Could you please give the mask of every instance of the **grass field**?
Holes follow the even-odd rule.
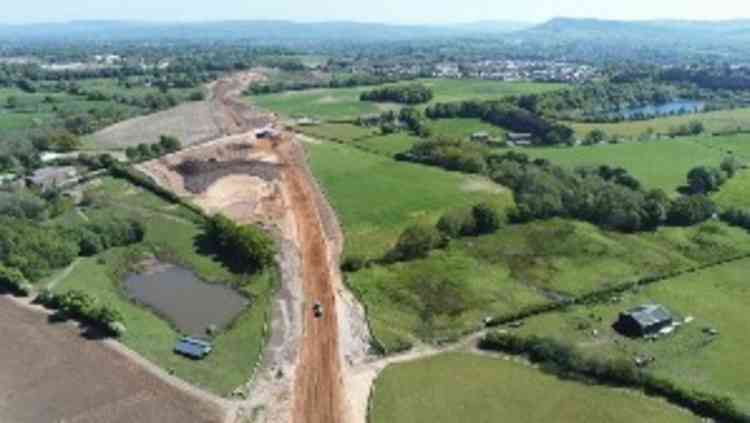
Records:
[[[746,332],[747,311],[750,306],[750,286],[747,282],[747,275],[750,270],[750,258],[739,261],[688,274],[650,286],[640,291],[624,295],[621,303],[595,306],[577,307],[565,313],[553,313],[528,320],[520,333],[549,336],[577,343],[593,354],[630,358],[640,353],[655,357],[656,361],[646,369],[683,387],[732,397],[745,412],[750,412],[750,368],[746,364],[747,351],[750,345]],[[610,326],[616,319],[619,312],[633,306],[653,302],[663,304],[679,317],[692,316],[696,319],[668,337],[655,342],[628,339],[617,335]],[[703,332],[703,328],[716,328],[720,334],[715,338]],[[594,336],[592,330],[598,330],[598,335]]]
[[[360,101],[359,96],[364,91],[372,89],[372,87],[357,87],[359,88],[322,89],[254,96],[248,99],[261,107],[286,116],[304,115],[316,117],[325,120],[342,120],[353,119],[364,114],[380,113],[385,110],[401,108],[397,104],[381,104]],[[499,98],[511,95],[537,93],[564,88],[563,84],[555,84],[474,80],[448,80],[426,79],[419,82],[432,88],[435,95],[433,102],[441,102],[458,101],[470,99],[484,99]]]
[[[404,152],[410,149],[413,145],[421,140],[420,138],[404,132],[396,133],[396,134],[376,136],[367,138],[357,141],[354,145],[366,151],[387,156],[392,157],[398,153]]]
[[[447,209],[488,201],[502,208],[512,205],[511,193],[491,183],[485,183],[478,179],[429,167],[395,161],[382,155],[365,152],[350,146],[327,142],[317,145],[307,145],[311,167],[341,219],[346,237],[346,253],[378,258],[391,247],[403,229],[412,223],[423,222],[434,223]]]
[[[367,128],[345,123],[328,123],[312,126],[297,127],[297,130],[309,136],[323,140],[328,140],[341,143],[350,143],[356,140],[374,136],[380,133],[379,128]]]
[[[434,137],[445,137],[453,139],[468,139],[473,133],[480,132],[485,132],[489,133],[491,137],[505,141],[505,130],[496,126],[483,122],[479,119],[463,118],[456,118],[454,119],[448,119],[428,120],[428,125]]]
[[[120,341],[156,364],[189,382],[221,395],[226,395],[246,381],[251,376],[254,365],[264,345],[263,328],[270,305],[270,295],[275,285],[275,276],[270,273],[256,277],[240,288],[254,299],[253,304],[236,319],[234,323],[214,340],[214,353],[205,360],[194,361],[175,355],[171,350],[180,335],[169,324],[150,311],[128,301],[121,291],[120,279],[127,268],[145,254],[154,254],[164,260],[188,267],[204,280],[219,283],[238,282],[242,277],[232,273],[211,258],[197,253],[194,246],[195,238],[201,231],[197,224],[188,219],[190,212],[170,205],[149,193],[140,191],[120,180],[105,179],[104,184],[97,189],[99,198],[94,202],[99,206],[84,211],[88,216],[135,216],[146,226],[146,237],[143,242],[129,247],[109,250],[95,257],[82,259],[68,276],[58,283],[54,290],[61,292],[72,289],[80,289],[95,295],[104,303],[112,305],[124,315],[128,331]],[[115,204],[106,205],[108,200],[118,200],[120,207]]]
[[[582,138],[594,129],[601,129],[610,135],[632,138],[637,138],[650,128],[659,133],[668,133],[672,128],[688,124],[694,120],[702,121],[708,132],[733,131],[739,129],[745,130],[750,129],[750,108],[728,110],[671,117],[666,117],[641,121],[634,121],[605,124],[569,123]]]
[[[699,422],[697,418],[663,401],[642,396],[633,392],[562,380],[516,362],[464,353],[450,353],[414,362],[389,366],[377,380],[373,392],[370,419],[371,423],[450,423],[459,422],[488,423],[501,421],[506,423],[547,422],[571,423],[576,422],[627,422],[646,421],[655,423],[664,422]]]
[[[388,265],[377,265],[348,275],[349,286],[368,307],[368,316],[373,334],[389,352],[418,340],[431,342],[480,328],[484,316],[506,316],[529,306],[604,289],[649,275],[670,273],[674,271],[750,252],[750,238],[745,231],[718,223],[709,223],[693,228],[664,228],[652,233],[630,234],[603,231],[585,223],[555,219],[549,221],[507,226],[492,235],[453,241],[447,249],[435,251],[426,259]]]
[[[600,165],[621,166],[637,178],[648,188],[662,188],[669,194],[686,183],[686,175],[693,167],[701,165],[710,166],[719,166],[725,154],[719,149],[706,147],[692,138],[589,146],[553,148],[532,148],[519,150],[535,158],[545,158],[556,164],[569,168],[588,165]]]
[[[750,184],[750,171],[744,170],[739,173],[723,185],[720,191],[716,193],[712,196],[713,200],[723,209],[732,208],[737,208],[750,209]]]

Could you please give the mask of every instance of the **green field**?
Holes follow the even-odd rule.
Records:
[[[738,129],[750,130],[750,108],[728,110],[671,117],[666,117],[641,121],[631,121],[616,123],[595,124],[581,123],[568,123],[582,138],[594,129],[600,129],[611,135],[632,138],[637,138],[649,129],[653,129],[657,133],[667,134],[673,128],[684,125],[696,120],[703,122],[707,132],[711,133],[716,132],[734,131]]]
[[[709,223],[691,228],[663,228],[653,233],[627,234],[604,231],[585,223],[555,219],[522,225],[509,225],[492,235],[453,241],[447,249],[435,251],[426,259],[388,265],[376,265],[348,275],[349,286],[367,307],[373,336],[390,352],[419,341],[434,342],[480,328],[482,318],[507,316],[529,306],[609,288],[650,275],[664,274],[727,258],[750,253],[750,238],[745,231],[718,223]]]
[[[519,150],[535,158],[545,158],[556,164],[572,169],[579,166],[596,165],[622,166],[642,182],[648,188],[662,188],[668,193],[673,192],[686,183],[686,175],[694,166],[719,166],[725,154],[719,149],[709,148],[692,138],[682,138],[680,139],[574,147],[534,148]]]
[[[239,282],[243,277],[231,273],[212,258],[197,253],[194,246],[195,238],[201,231],[199,225],[188,218],[192,213],[164,202],[150,193],[141,191],[122,181],[107,178],[97,190],[96,207],[83,209],[87,216],[122,216],[135,217],[146,226],[146,237],[143,242],[129,247],[112,249],[94,257],[81,259],[68,276],[58,282],[54,289],[58,292],[74,289],[79,289],[95,295],[101,302],[112,306],[124,315],[128,332],[120,339],[123,343],[156,364],[187,381],[217,394],[226,395],[248,380],[264,345],[264,326],[270,307],[270,294],[275,286],[275,275],[269,274],[257,276],[243,285],[241,290],[254,299],[253,304],[237,318],[230,328],[217,336],[214,341],[215,352],[205,360],[193,361],[174,354],[172,348],[180,335],[169,324],[150,311],[126,300],[120,286],[120,279],[127,269],[145,255],[153,254],[163,260],[188,267],[205,280],[217,283]]]
[[[307,145],[311,168],[338,214],[346,236],[346,253],[378,258],[392,247],[401,231],[411,224],[418,222],[435,222],[447,209],[488,201],[502,208],[512,205],[512,197],[510,192],[491,183],[485,183],[474,178],[430,167],[395,161],[382,155],[369,153],[349,146],[326,142],[318,145]]]
[[[398,153],[402,153],[409,150],[413,145],[421,140],[420,138],[404,132],[396,133],[396,134],[376,136],[367,138],[358,141],[353,145],[366,151],[387,156],[392,157]]]
[[[479,119],[461,118],[453,119],[428,120],[428,126],[434,137],[442,137],[464,139],[468,139],[473,133],[480,132],[487,132],[492,137],[505,142],[505,130],[496,126],[483,122]]]
[[[327,140],[340,143],[349,143],[361,139],[378,135],[380,132],[379,128],[368,128],[346,123],[327,123],[319,125],[298,127],[297,130],[311,137],[323,140]]]
[[[545,422],[573,423],[586,422],[698,422],[698,418],[663,401],[646,397],[634,392],[562,380],[516,362],[464,353],[452,353],[408,363],[393,365],[385,369],[374,386],[369,422],[376,423],[451,423],[457,422],[492,423],[500,421],[508,423]]]
[[[397,104],[380,104],[360,101],[359,97],[362,92],[372,89],[372,87],[359,87],[357,88],[321,89],[275,94],[253,96],[248,99],[261,107],[278,113],[287,116],[305,115],[312,116],[325,120],[350,120],[364,114],[379,113],[386,110],[401,108]],[[539,93],[564,88],[563,84],[554,84],[519,82],[511,82],[476,80],[448,80],[426,79],[419,82],[432,88],[435,95],[433,102],[441,102],[458,101],[472,99],[485,99],[500,98],[505,96],[521,94]]]
[[[652,373],[687,388],[732,397],[745,412],[750,412],[750,368],[746,363],[747,352],[750,347],[750,341],[746,335],[747,311],[750,306],[750,286],[746,278],[750,269],[750,258],[688,274],[652,285],[635,293],[627,293],[618,304],[578,307],[564,313],[553,313],[528,320],[520,333],[554,337],[579,344],[592,354],[630,358],[640,354],[656,357],[656,361],[647,368]],[[695,320],[681,328],[673,335],[654,342],[634,340],[617,335],[611,327],[620,312],[633,306],[652,302],[663,304],[679,317],[693,316]],[[714,337],[702,332],[705,327],[719,330],[719,335]]]
[[[750,209],[750,184],[750,171],[744,170],[739,173],[723,185],[720,190],[712,196],[713,200],[723,209],[732,208],[737,208]]]

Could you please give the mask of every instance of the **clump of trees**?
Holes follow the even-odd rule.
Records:
[[[239,225],[221,215],[217,215],[207,220],[205,227],[205,236],[211,243],[218,256],[234,268],[245,273],[257,273],[272,264],[275,253],[274,243],[272,239],[258,228],[248,225]]]
[[[586,221],[605,228],[629,232],[654,229],[664,224],[691,225],[710,218],[716,210],[711,199],[704,196],[693,196],[672,200],[661,190],[645,190],[640,182],[624,169],[605,166],[567,170],[542,159],[532,160],[524,154],[511,151],[502,155],[468,141],[439,139],[417,143],[406,153],[396,158],[438,166],[451,170],[483,174],[500,184],[510,187],[513,191],[516,205],[507,215],[512,222],[527,222],[532,220],[565,217]],[[453,217],[451,222],[444,222],[445,226],[458,227],[457,218]]]
[[[117,218],[101,218],[72,228],[68,230],[68,236],[78,242],[80,255],[87,256],[92,256],[111,248],[129,245],[143,241],[145,233],[145,229],[142,223],[136,220]]]
[[[550,121],[535,113],[517,105],[511,99],[496,101],[479,101],[473,100],[455,103],[438,103],[427,108],[425,112],[427,117],[433,119],[458,118],[478,118],[488,123],[516,132],[533,134],[535,144],[552,145],[565,143],[570,144],[574,142],[574,131],[567,126]]]
[[[392,102],[412,105],[417,104],[426,103],[432,100],[434,96],[432,89],[421,84],[411,84],[405,85],[388,86],[363,92],[360,96],[360,101],[385,102]]]
[[[500,213],[493,207],[485,203],[480,203],[471,208],[465,209],[458,209],[452,210],[443,215],[437,223],[436,227],[444,237],[451,239],[455,239],[466,236],[476,236],[490,234],[495,232],[502,226],[502,218]]]
[[[75,319],[95,326],[102,330],[109,336],[120,337],[126,332],[125,320],[122,314],[116,309],[106,304],[101,304],[97,297],[79,290],[74,290],[68,291],[62,294],[55,294],[45,289],[37,298],[36,301],[50,308],[57,310],[59,316]]]
[[[425,121],[423,114],[418,109],[410,107],[404,107],[397,113],[394,111],[386,111],[379,115],[367,116],[359,116],[355,122],[358,126],[367,127],[371,127],[378,126],[384,135],[396,133],[402,130],[407,130],[420,137],[427,137],[431,135],[431,132]]]
[[[134,147],[130,147],[126,148],[126,155],[129,160],[136,162],[151,160],[160,157],[164,155],[173,153],[177,151],[181,148],[180,140],[175,137],[167,135],[162,135],[159,142],[152,144],[141,143]]]
[[[430,251],[436,248],[440,245],[442,240],[439,232],[432,226],[428,225],[418,224],[406,228],[400,236],[394,248],[389,254],[387,258],[388,261],[407,261],[427,257]]]

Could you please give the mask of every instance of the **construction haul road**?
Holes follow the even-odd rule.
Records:
[[[337,298],[340,277],[337,261],[342,240],[336,219],[308,169],[304,149],[294,134],[279,127],[274,117],[260,112],[236,98],[248,81],[258,80],[255,75],[237,76],[213,84],[210,98],[224,137],[183,150],[175,154],[141,165],[139,169],[150,176],[163,187],[200,206],[209,214],[220,213],[239,223],[259,223],[276,233],[282,248],[293,249],[295,259],[284,262],[290,251],[281,251],[282,289],[290,290],[299,301],[288,301],[283,314],[292,315],[283,322],[273,321],[271,345],[259,373],[263,383],[257,382],[250,388],[249,409],[264,409],[264,418],[250,421],[309,423],[335,423],[349,421],[347,402],[344,398]],[[255,130],[272,124],[277,134],[273,139],[256,139]],[[313,314],[313,305],[317,302],[322,305],[324,313],[318,318]],[[186,173],[182,164],[191,162],[196,171]],[[293,266],[291,273],[284,270]]]

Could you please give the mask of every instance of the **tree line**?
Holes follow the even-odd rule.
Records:
[[[405,85],[388,86],[363,92],[360,96],[360,101],[383,102],[391,102],[412,105],[426,103],[432,100],[434,96],[432,89],[422,84],[409,84]]]
[[[508,218],[514,222],[521,222],[558,217],[572,218],[592,223],[603,228],[628,232],[651,230],[666,224],[686,226],[704,221],[712,217],[717,211],[715,204],[707,195],[713,172],[705,179],[702,171],[692,171],[686,179],[693,188],[688,195],[672,199],[661,189],[646,190],[641,183],[624,169],[605,166],[567,170],[542,159],[531,160],[526,154],[514,152],[499,154],[470,142],[461,140],[439,139],[434,141],[425,141],[415,144],[408,152],[398,155],[398,159],[412,161],[441,167],[451,170],[485,175],[496,182],[513,190],[516,206],[508,212]]]

